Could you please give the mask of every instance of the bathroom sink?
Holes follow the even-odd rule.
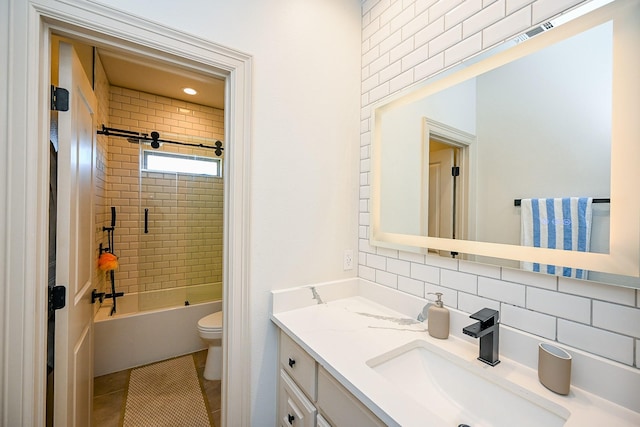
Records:
[[[443,421],[443,425],[453,426],[466,425],[471,427],[504,426],[558,427],[564,425],[570,414],[566,409],[491,372],[491,370],[501,368],[484,366],[463,359],[426,341],[417,340],[369,360],[366,364],[389,381],[402,389],[407,396]]]

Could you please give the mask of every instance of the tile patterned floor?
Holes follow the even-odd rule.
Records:
[[[122,410],[125,403],[125,395],[129,370],[126,370],[94,378],[94,390],[93,413],[95,427],[118,427]],[[210,381],[203,378],[203,374],[207,351],[205,350],[194,353],[194,359],[199,378],[203,384],[214,423],[214,427],[220,427],[221,401],[221,381]]]

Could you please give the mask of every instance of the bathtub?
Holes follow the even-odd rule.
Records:
[[[216,289],[221,289],[221,284],[210,284],[196,290],[194,295],[194,288],[188,289],[190,299],[185,297],[187,290],[182,288],[126,294],[117,299],[117,312],[110,317],[112,305],[108,299],[104,302],[94,317],[94,376],[99,376],[186,354],[205,349],[206,346],[197,333],[197,321],[206,315],[222,309],[222,301],[219,297],[215,301],[199,302],[206,298],[210,298],[212,290],[219,295]],[[189,301],[189,305],[185,305],[185,301]]]

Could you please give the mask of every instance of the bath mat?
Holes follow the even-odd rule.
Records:
[[[189,355],[137,368],[131,371],[122,425],[124,427],[160,427],[164,426],[209,427],[213,425],[210,418],[205,398],[197,374],[193,357]]]

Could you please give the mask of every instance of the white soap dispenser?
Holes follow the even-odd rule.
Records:
[[[440,339],[447,339],[449,335],[450,318],[450,314],[448,309],[444,307],[442,299],[441,298],[443,293],[437,292],[435,294],[437,298],[434,304],[428,307],[428,332],[432,337]]]

